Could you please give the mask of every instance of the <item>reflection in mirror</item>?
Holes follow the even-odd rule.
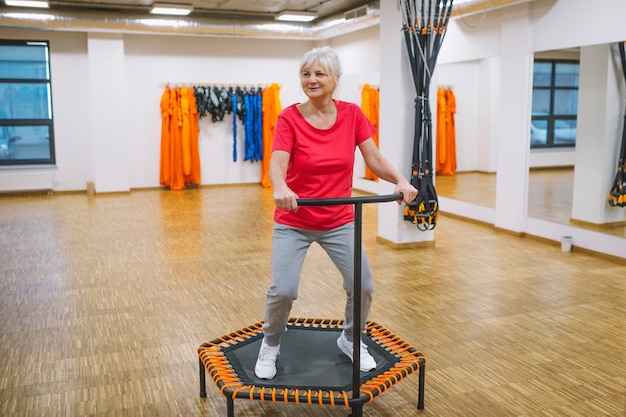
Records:
[[[492,173],[472,171],[466,172],[458,172],[454,175],[449,176],[437,175],[435,179],[436,192],[440,196],[449,198],[477,205],[491,208],[495,208],[496,196],[496,174]]]
[[[577,109],[578,99],[579,71],[580,52],[578,47],[566,50],[536,52],[533,68],[532,110],[530,128],[530,155],[529,162],[530,168],[528,184],[528,202],[527,215],[531,217],[562,224],[570,224],[573,193]]]
[[[491,57],[479,60],[447,63],[438,66],[433,79],[431,97],[438,97],[431,100],[434,133],[436,138],[433,151],[436,164],[435,188],[438,196],[490,209],[495,209],[496,199],[497,135],[497,120],[491,119],[490,115],[496,114],[500,93],[499,87],[493,81],[499,79],[501,62],[499,58]],[[441,169],[447,164],[450,153],[448,141],[441,141],[442,137],[448,139],[448,135],[444,135],[441,128],[442,120],[449,120],[450,107],[456,109],[453,113],[455,133],[454,153],[456,161],[454,175],[442,175],[451,173],[449,169]],[[440,98],[442,89],[453,93],[454,106],[449,105],[448,101],[443,102]],[[441,142],[445,144],[443,153],[440,148]]]
[[[531,168],[529,174],[528,197],[528,217],[540,219],[556,223],[565,224],[570,224],[573,195],[574,167],[567,167],[545,168]]]
[[[532,102],[532,115],[530,127],[530,147],[527,216],[556,223],[588,228],[607,234],[626,237],[626,224],[620,223],[597,226],[572,220],[572,210],[574,186],[574,172],[579,68],[580,52],[578,47],[566,50],[550,51],[536,53],[535,57]]]

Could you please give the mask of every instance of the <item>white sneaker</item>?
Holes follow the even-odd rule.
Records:
[[[255,375],[260,379],[270,379],[274,378],[277,372],[276,367],[276,363],[280,350],[280,346],[271,346],[266,343],[265,339],[263,339],[259,352],[258,358],[255,367]]]
[[[360,340],[360,371],[364,372],[368,372],[374,370],[377,366],[375,361],[373,357],[369,354],[367,346]],[[343,331],[340,336],[337,340],[337,344],[341,351],[352,360],[353,352],[353,342],[348,341]]]

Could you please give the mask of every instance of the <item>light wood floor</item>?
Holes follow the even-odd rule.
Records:
[[[573,224],[571,220],[572,211],[574,172],[573,168],[557,168],[555,169],[535,169],[530,171],[528,197],[528,216],[561,224]],[[496,174],[480,172],[462,172],[452,176],[436,176],[436,190],[439,195],[486,207],[495,208],[496,204]],[[617,236],[626,237],[626,227],[623,223],[597,226],[586,223],[576,222],[576,227],[583,227],[603,233]],[[626,210],[625,208],[615,207],[614,210]]]
[[[205,188],[176,192],[155,190],[116,195],[13,196],[0,198],[0,416],[100,416],[226,416],[225,400],[210,380],[206,399],[199,398],[197,346],[204,342],[262,319],[265,290],[268,286],[273,204],[270,191],[255,185]],[[364,242],[373,268],[377,290],[371,317],[425,353],[427,360],[425,411],[416,411],[417,374],[408,377],[363,408],[368,417],[451,416],[625,416],[626,403],[626,264],[582,252],[562,253],[559,247],[542,241],[512,236],[482,225],[443,216],[436,227],[434,247],[397,250],[376,242],[376,205],[364,206]],[[341,318],[344,298],[338,273],[319,247],[313,247],[305,264],[299,298],[292,314],[307,317]],[[258,417],[347,416],[350,411],[342,407],[276,404],[238,399],[235,403],[236,416]]]

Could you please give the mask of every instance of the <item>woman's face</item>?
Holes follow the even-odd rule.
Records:
[[[317,98],[326,96],[330,96],[332,97],[336,84],[334,77],[318,62],[314,62],[310,66],[303,69],[300,76],[301,82],[301,86],[305,94],[310,98]]]

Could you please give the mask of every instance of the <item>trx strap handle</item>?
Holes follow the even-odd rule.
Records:
[[[416,177],[415,181],[410,181],[418,190],[418,195],[415,200],[405,205],[404,212],[404,220],[409,221],[415,224],[419,230],[425,231],[434,229],[437,223],[439,210],[437,194],[432,181],[432,175],[424,176],[422,178]]]
[[[626,207],[626,112],[625,110],[624,119],[624,124],[622,128],[622,140],[620,153],[618,163],[617,172],[612,187],[608,196],[608,201],[610,206]],[[618,46],[622,68],[624,75],[625,83],[626,81],[626,55],[625,48],[626,42],[619,42]]]
[[[439,205],[433,179],[432,154],[432,126],[429,96],[431,78],[444,37],[452,9],[453,0],[399,0],[398,5],[401,11],[403,19],[403,31],[413,79],[417,96],[415,100],[415,114],[413,156],[410,182],[419,191],[416,199],[405,206],[404,213],[404,219],[413,223],[421,230],[425,231],[434,229],[438,219]]]

